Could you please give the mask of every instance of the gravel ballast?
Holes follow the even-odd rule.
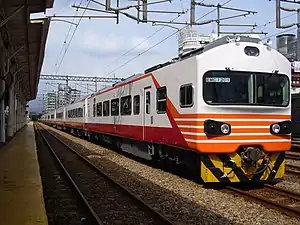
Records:
[[[288,173],[286,173],[284,177],[284,181],[279,183],[274,186],[276,186],[288,189],[289,190],[297,192],[300,192],[300,176],[294,174]],[[296,160],[286,159],[286,164],[287,166],[290,165],[300,166],[300,161]]]
[[[59,135],[69,145],[85,155],[93,162],[135,193],[150,204],[154,206],[159,210],[167,217],[171,218],[179,224],[261,224],[300,224],[300,219],[286,216],[276,210],[267,208],[259,204],[253,202],[247,201],[242,197],[236,196],[216,190],[204,188],[199,184],[159,169],[154,168],[128,158],[115,152],[50,127],[46,127]]]

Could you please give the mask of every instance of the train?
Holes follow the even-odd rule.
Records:
[[[42,115],[40,122],[88,139],[110,144],[122,151],[129,153],[138,157],[164,165],[180,166],[183,170],[192,171],[203,183],[244,183],[271,182],[283,178],[285,167],[285,152],[289,150],[291,145],[291,64],[285,57],[267,43],[263,43],[259,38],[242,36],[226,35],[200,48],[187,53],[170,61],[146,69],[144,73],[135,75],[66,106],[54,110]]]

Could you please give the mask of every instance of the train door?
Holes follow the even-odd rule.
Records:
[[[144,88],[144,102],[143,119],[143,139],[146,140],[147,138],[147,133],[151,132],[149,128],[153,123],[153,119],[151,107],[151,87],[148,87]]]
[[[120,119],[120,98],[116,98],[111,100],[111,115],[113,118],[113,128],[115,133],[118,133],[120,128],[119,129]]]

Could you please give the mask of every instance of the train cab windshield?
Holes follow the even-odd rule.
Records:
[[[290,99],[290,85],[288,76],[280,74],[247,72],[227,71],[209,71],[203,75],[203,98],[206,103],[212,105],[257,105],[268,106],[287,107]]]

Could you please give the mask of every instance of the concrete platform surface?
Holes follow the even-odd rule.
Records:
[[[40,175],[36,149],[35,136],[32,121],[26,127],[16,134],[16,136],[6,145],[0,149],[0,225],[46,225],[48,224],[43,197],[42,188],[42,184]]]

